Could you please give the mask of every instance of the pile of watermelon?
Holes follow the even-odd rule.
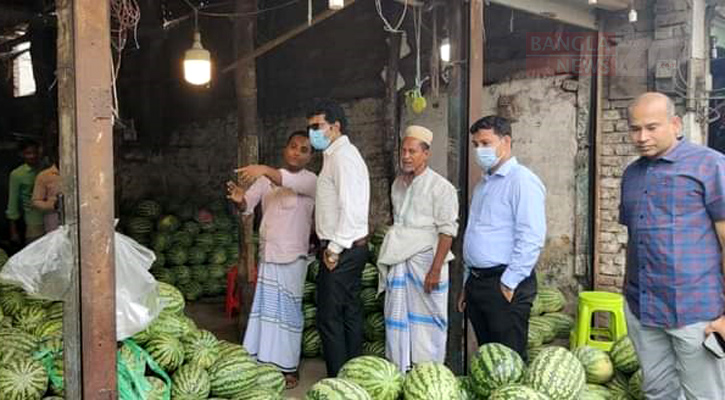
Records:
[[[237,218],[232,215],[226,200],[220,199],[209,203],[203,207],[196,206],[195,202],[171,203],[164,209],[158,201],[146,199],[137,202],[127,211],[128,215],[121,218],[121,225],[124,232],[138,242],[154,251],[157,259],[150,271],[158,281],[174,285],[183,293],[186,300],[194,301],[202,297],[213,297],[223,295],[226,289],[226,275],[231,265],[236,264],[239,253],[239,235],[237,225]]]
[[[385,330],[383,310],[384,306],[384,294],[377,294],[379,273],[375,264],[385,230],[376,231],[369,245],[370,258],[362,271],[360,298],[365,317],[364,332],[363,355],[385,357]],[[302,355],[307,358],[313,358],[321,355],[322,347],[320,336],[316,327],[317,295],[317,276],[322,265],[319,260],[314,259],[308,264],[308,268],[303,297],[304,329],[302,343]]]

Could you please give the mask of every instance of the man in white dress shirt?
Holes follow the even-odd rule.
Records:
[[[447,330],[449,275],[448,264],[453,258],[450,248],[458,229],[458,200],[456,188],[443,177],[428,167],[433,133],[425,127],[411,126],[406,129],[401,148],[401,173],[392,185],[391,196],[393,206],[394,224],[388,231],[382,246],[378,264],[385,279],[380,285],[386,289],[385,307],[386,357],[395,363],[404,373],[416,364],[431,361],[444,363],[447,337]]]
[[[314,148],[323,152],[323,165],[317,181],[315,222],[317,235],[321,242],[321,257],[325,267],[320,269],[317,280],[317,326],[321,337],[328,376],[335,377],[342,366],[346,361],[361,354],[363,339],[363,312],[359,297],[362,271],[368,258],[367,242],[370,187],[367,167],[359,151],[350,141],[347,135],[347,121],[343,110],[337,103],[327,100],[317,102],[307,115],[310,143]]]

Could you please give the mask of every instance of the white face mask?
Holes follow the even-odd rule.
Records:
[[[496,147],[478,147],[475,149],[476,155],[476,162],[484,171],[488,171],[490,169],[494,166],[497,165],[501,158],[496,156]]]

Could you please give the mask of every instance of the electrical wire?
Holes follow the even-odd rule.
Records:
[[[240,13],[229,13],[215,12],[199,11],[199,14],[205,16],[209,17],[238,18],[258,15],[267,12],[278,10],[299,3],[300,0],[292,0],[285,3],[279,5],[256,11],[252,12]]]
[[[409,1],[407,0],[404,1],[404,8],[401,16],[396,24],[395,28],[391,24],[385,17],[383,13],[382,7],[381,0],[375,0],[376,9],[378,13],[384,24],[385,31],[396,33],[404,32],[400,29],[403,23],[406,16],[409,4],[408,5]]]

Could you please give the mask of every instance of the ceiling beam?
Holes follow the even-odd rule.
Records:
[[[491,2],[504,6],[542,16],[563,22],[568,24],[590,29],[596,29],[596,18],[593,12],[588,8],[587,4],[582,2],[582,6],[575,6],[569,2],[553,0],[491,0]]]

